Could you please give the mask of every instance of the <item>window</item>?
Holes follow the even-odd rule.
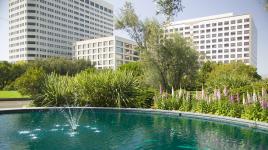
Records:
[[[123,53],[123,48],[117,47],[116,48],[116,53]]]
[[[116,45],[119,46],[123,46],[123,42],[119,41],[116,41]]]
[[[249,22],[250,20],[251,19],[248,18],[244,19],[244,22]]]
[[[249,57],[249,53],[245,53],[244,56],[245,57]]]
[[[247,24],[243,26],[245,27],[243,28],[249,28],[249,24]]]
[[[249,48],[244,48],[244,51],[247,51],[245,52],[249,51]]]

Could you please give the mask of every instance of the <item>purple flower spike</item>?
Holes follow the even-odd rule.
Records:
[[[262,100],[261,105],[263,109],[267,109],[268,108],[268,104],[266,100]]]
[[[232,94],[230,97],[230,102],[233,103],[234,103],[234,96]]]
[[[164,94],[163,93],[162,85],[160,85],[160,95]]]

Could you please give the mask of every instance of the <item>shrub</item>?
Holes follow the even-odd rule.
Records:
[[[210,112],[209,107],[209,103],[208,105],[207,101],[203,100],[200,100],[196,102],[194,107],[194,111],[196,112],[203,113],[209,113]]]
[[[138,94],[138,89],[139,85],[137,81],[134,77],[131,72],[106,70],[102,71],[94,71],[85,71],[77,75],[75,79],[78,88],[77,91],[81,97],[81,99],[92,106],[116,107],[135,107],[135,99]]]
[[[242,116],[242,118],[251,120],[260,121],[261,121],[262,115],[261,117],[262,113],[261,115],[262,111],[261,106],[259,102],[256,102],[256,103],[248,105],[245,105],[244,107],[244,111],[245,111]]]
[[[44,84],[42,86],[41,92],[35,95],[34,98],[34,104],[38,106],[60,106],[73,105],[75,102],[75,96],[76,96],[75,92],[76,90],[75,89],[73,77],[65,76],[61,76],[54,73],[50,74],[52,75],[47,75],[45,78]]]
[[[15,80],[14,85],[15,89],[17,89],[20,93],[24,95],[28,95],[32,96],[40,92],[41,90],[41,86],[44,80],[45,73],[43,69],[42,68],[38,68],[32,67],[34,68],[28,68],[25,73],[20,76],[20,77]]]

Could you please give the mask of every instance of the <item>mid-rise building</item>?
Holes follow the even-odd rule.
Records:
[[[113,6],[103,0],[9,0],[9,60],[12,62],[33,60],[37,58],[61,57],[72,58],[72,46],[73,42],[85,39],[109,36],[113,35]]]
[[[179,32],[183,36],[192,40],[196,49],[200,54],[200,60],[210,60],[219,63],[241,62],[257,67],[257,32],[254,23],[253,18],[249,14],[243,15],[235,15],[232,13],[225,14],[194,19],[179,21],[171,23],[165,27],[165,34],[167,37],[171,33]]]
[[[75,42],[74,47],[74,59],[82,59],[90,61],[95,64],[95,67],[99,69],[105,69],[109,68],[111,69],[115,69],[120,66],[120,65],[139,60],[139,53],[136,49],[135,51],[136,44],[134,41],[126,39],[121,37],[115,36],[109,36],[111,37],[106,37]]]

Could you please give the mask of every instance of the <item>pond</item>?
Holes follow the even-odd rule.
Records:
[[[42,150],[55,149],[74,150],[79,149],[84,150],[91,149],[101,150],[109,149],[114,150],[155,149],[153,150],[184,149],[194,150],[196,149],[207,150],[214,149],[221,150],[226,149],[230,150],[247,149],[268,149],[268,133],[250,128],[234,125],[230,125],[206,120],[183,117],[176,115],[167,115],[167,114],[131,111],[127,111],[104,109],[85,109],[79,121],[79,124],[75,132],[72,131],[68,122],[60,110],[54,109],[50,110],[34,110],[22,112],[6,113],[0,114],[0,150],[19,149],[35,149]]]

